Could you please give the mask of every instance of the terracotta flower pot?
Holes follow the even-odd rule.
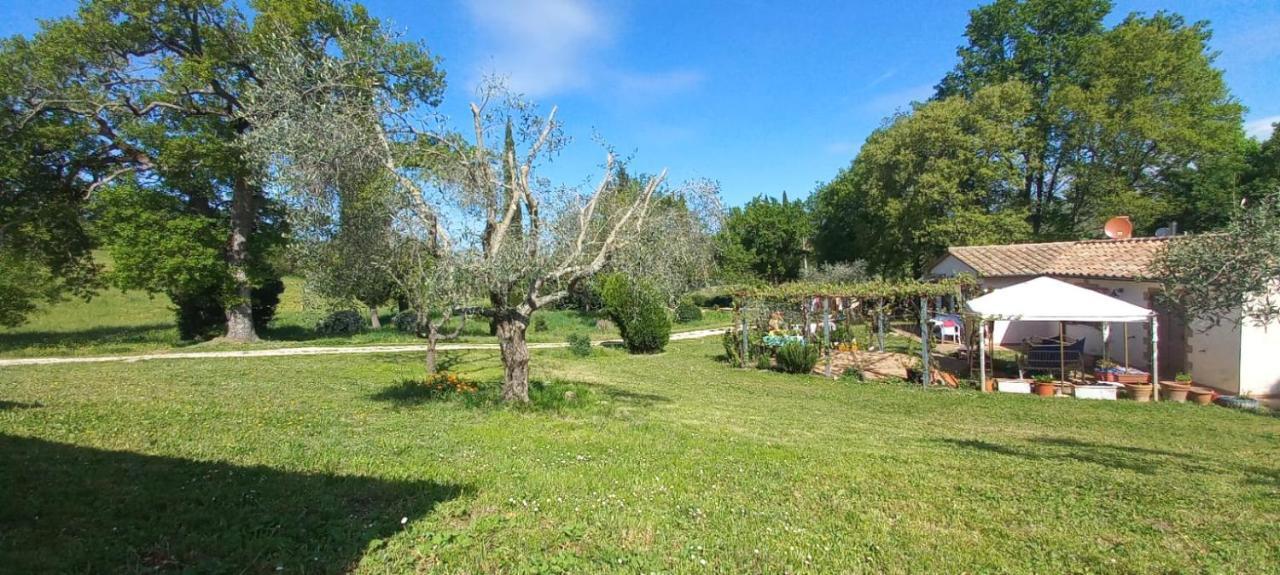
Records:
[[[1173,381],[1161,381],[1162,395],[1166,400],[1181,403],[1186,402],[1188,393],[1192,387],[1188,384]]]
[[[1035,394],[1042,397],[1050,397],[1055,394],[1057,387],[1057,382],[1034,382],[1034,388]]]
[[[1137,402],[1150,402],[1153,388],[1151,384],[1138,384],[1130,383],[1125,385],[1125,386],[1133,400]]]
[[[1190,390],[1190,397],[1195,404],[1202,405],[1209,405],[1213,402],[1214,392],[1212,389],[1201,387],[1192,387]]]

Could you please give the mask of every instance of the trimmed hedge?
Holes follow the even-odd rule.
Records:
[[[662,295],[650,285],[636,281],[622,274],[611,274],[604,277],[600,283],[600,290],[607,314],[618,327],[627,350],[632,353],[654,353],[662,351],[670,339],[671,321]]]

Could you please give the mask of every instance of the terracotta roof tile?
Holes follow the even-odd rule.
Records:
[[[1042,275],[1120,279],[1140,279],[1148,277],[1150,265],[1172,237],[1147,237],[1118,240],[1092,240],[1046,243],[951,247],[949,253],[985,277],[1035,276]]]

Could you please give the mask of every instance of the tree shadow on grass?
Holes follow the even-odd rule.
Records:
[[[346,572],[355,567],[370,544],[399,532],[402,518],[412,520],[428,514],[439,503],[460,496],[465,488],[431,481],[390,481],[364,477],[286,472],[260,466],[249,467],[96,449],[0,434],[0,566],[12,573],[179,571],[183,572],[314,573]]]
[[[562,412],[610,408],[609,402],[601,402],[600,398],[591,385],[557,380],[531,380],[529,386],[529,402],[525,404],[515,404],[501,401],[501,380],[487,380],[471,382],[475,387],[474,391],[441,390],[436,387],[425,384],[423,379],[410,378],[401,380],[370,395],[371,400],[388,403],[403,408],[410,408],[430,403],[453,404],[468,408],[485,409],[511,409],[540,412]]]
[[[43,407],[43,404],[36,402],[21,402],[4,400],[0,400],[0,412],[13,410],[28,409]]]
[[[607,397],[615,401],[637,407],[650,407],[659,403],[669,403],[672,401],[668,397],[656,394],[635,392],[612,386],[600,384],[592,384],[591,388],[600,390]]]
[[[1228,467],[1242,471],[1251,478],[1250,483],[1267,483],[1267,477],[1272,482],[1280,482],[1276,477],[1277,471],[1260,467],[1232,465],[1205,459],[1196,455],[1164,450],[1082,441],[1073,438],[1055,437],[1039,437],[1022,444],[993,442],[969,439],[941,439],[942,442],[965,449],[983,451],[1038,461],[1070,461],[1088,463],[1118,470],[1126,470],[1148,475],[1155,475],[1172,470],[1201,474],[1216,474]]]
[[[175,325],[167,323],[154,323],[129,326],[100,327],[73,331],[24,331],[0,332],[0,353],[33,348],[78,348],[92,346],[131,345],[146,343],[160,343],[168,345],[180,345]]]

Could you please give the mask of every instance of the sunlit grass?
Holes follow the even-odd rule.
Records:
[[[1280,419],[1212,407],[1075,400],[845,382],[735,369],[718,360],[717,340],[673,344],[667,353],[640,357],[605,348],[582,360],[561,349],[534,352],[533,379],[546,382],[548,408],[509,408],[490,401],[404,397],[395,391],[404,381],[424,377],[417,354],[177,361],[0,369],[0,564],[19,572],[145,570],[229,571],[486,572],[982,572],[1273,573],[1280,569]],[[451,370],[491,391],[501,373],[492,353],[469,352],[451,357]]]

